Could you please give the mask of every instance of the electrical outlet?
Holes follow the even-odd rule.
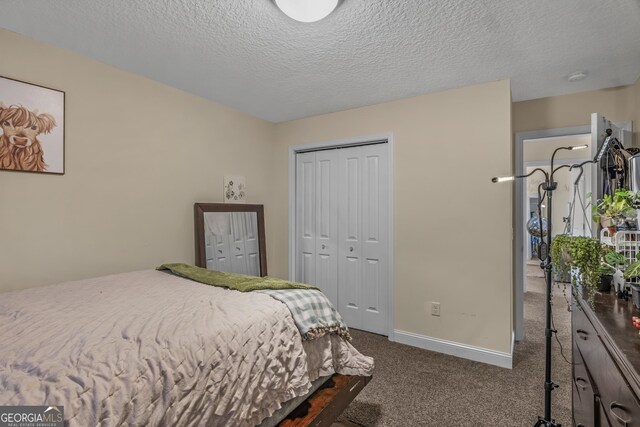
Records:
[[[440,316],[440,303],[438,302],[432,302],[431,305],[431,315],[434,316]]]

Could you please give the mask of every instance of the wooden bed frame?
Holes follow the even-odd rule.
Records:
[[[277,425],[280,427],[329,427],[347,407],[371,379],[371,376],[352,376],[335,374],[321,386]]]

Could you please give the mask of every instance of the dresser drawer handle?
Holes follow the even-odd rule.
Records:
[[[577,329],[576,332],[580,337],[581,339],[585,340],[589,339],[588,338],[589,333],[586,331],[582,329]]]
[[[588,384],[588,381],[583,378],[579,377],[576,377],[574,383],[575,381],[576,386],[582,390],[583,391],[587,390],[587,386],[583,384]]]
[[[626,415],[628,414],[628,412],[624,406],[616,402],[612,402],[610,405],[610,413],[615,421],[617,421],[620,425],[625,426],[629,426],[632,420],[630,419],[624,419],[615,412],[614,413],[614,409],[618,409]]]

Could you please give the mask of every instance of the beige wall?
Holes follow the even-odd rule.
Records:
[[[554,150],[560,147],[572,146],[587,145],[587,148],[579,150],[563,150],[556,152],[555,160],[564,160],[587,159],[591,157],[591,134],[583,134],[581,135],[576,135],[557,137],[550,137],[524,140],[523,148],[523,159],[525,163],[530,162],[545,162],[549,163]]]
[[[154,267],[160,263],[173,261],[194,262],[192,204],[197,201],[222,201],[222,178],[224,173],[246,175],[250,202],[265,203],[267,224],[277,211],[270,201],[271,166],[264,161],[271,156],[272,124],[157,83],[4,30],[0,30],[0,57],[12,59],[0,61],[0,75],[66,91],[66,175],[60,176],[0,171],[0,291],[36,286],[72,279]],[[272,248],[268,239],[278,231],[268,226],[267,244]],[[269,251],[269,259],[275,258],[273,251]]]
[[[633,90],[634,92],[633,97],[635,104],[634,131],[634,146],[640,146],[640,80],[639,78],[633,86]]]
[[[511,238],[512,208],[511,185],[491,185],[489,177],[511,173],[511,106],[509,81],[501,81],[416,97],[409,99],[303,119],[276,125],[275,136],[277,147],[272,156],[275,175],[275,186],[283,190],[270,202],[277,211],[270,224],[281,232],[270,244],[281,256],[271,261],[272,271],[281,276],[287,275],[288,231],[288,147],[293,145],[358,137],[391,132],[394,139],[395,329],[508,353],[511,349],[512,315]],[[430,301],[441,302],[441,318],[429,316]]]
[[[586,125],[590,125],[591,113],[597,112],[614,121],[619,122],[634,120],[634,146],[640,146],[640,80],[633,85],[578,93],[518,102],[513,103],[513,133],[519,132]]]
[[[246,175],[249,188],[249,202],[265,203],[268,256],[270,275],[288,276],[288,149],[290,145],[392,132],[395,144],[395,329],[509,353],[512,327],[511,236],[511,186],[489,184],[490,176],[511,173],[511,106],[508,80],[431,94],[415,98],[274,125],[168,87],[54,47],[0,29],[0,54],[13,60],[0,63],[0,74],[66,91],[66,173],[63,177],[0,171],[0,236],[0,292],[104,274],[149,268],[168,261],[193,261],[193,229],[192,206],[195,201],[222,201],[222,174]],[[430,301],[442,303],[442,314],[439,318],[428,315]]]

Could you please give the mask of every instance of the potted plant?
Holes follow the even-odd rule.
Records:
[[[602,244],[595,238],[579,236],[558,235],[553,239],[551,247],[551,255],[554,261],[554,266],[555,274],[561,274],[571,271],[572,283],[575,287],[579,283],[589,291],[589,301],[591,302],[597,291],[601,276],[600,264],[602,249]],[[559,261],[564,259],[565,265]]]
[[[635,206],[637,205],[638,199],[637,193],[623,188],[616,190],[613,195],[605,195],[594,204],[593,208],[593,217],[595,221],[600,223],[604,228],[610,228],[616,226],[622,226],[627,219],[635,218],[637,214]]]
[[[598,292],[602,292],[606,293],[610,292],[613,279],[613,275],[616,271],[612,268],[605,264],[600,264],[600,279],[597,288]]]
[[[630,279],[636,278],[640,277],[640,260],[637,259],[640,258],[640,254],[636,256],[637,260],[629,265],[625,270],[624,274],[625,278]],[[632,283],[631,286],[631,293],[633,304],[638,308],[640,308],[640,284]]]
[[[605,245],[602,245],[602,250],[601,254],[602,262],[600,268],[600,275],[601,273],[600,282],[598,288],[598,292],[610,292],[610,291],[616,272],[619,271],[621,275],[624,268],[628,263],[625,256],[615,251],[613,247]]]
[[[553,260],[553,266],[554,280],[558,282],[563,282],[567,283],[571,281],[570,269],[571,265],[571,255],[569,250],[572,236],[561,234],[553,238],[551,246],[551,256]]]
[[[607,264],[615,268],[618,266],[624,267],[628,263],[626,257],[619,253],[612,250],[607,250],[604,255],[604,259]]]

